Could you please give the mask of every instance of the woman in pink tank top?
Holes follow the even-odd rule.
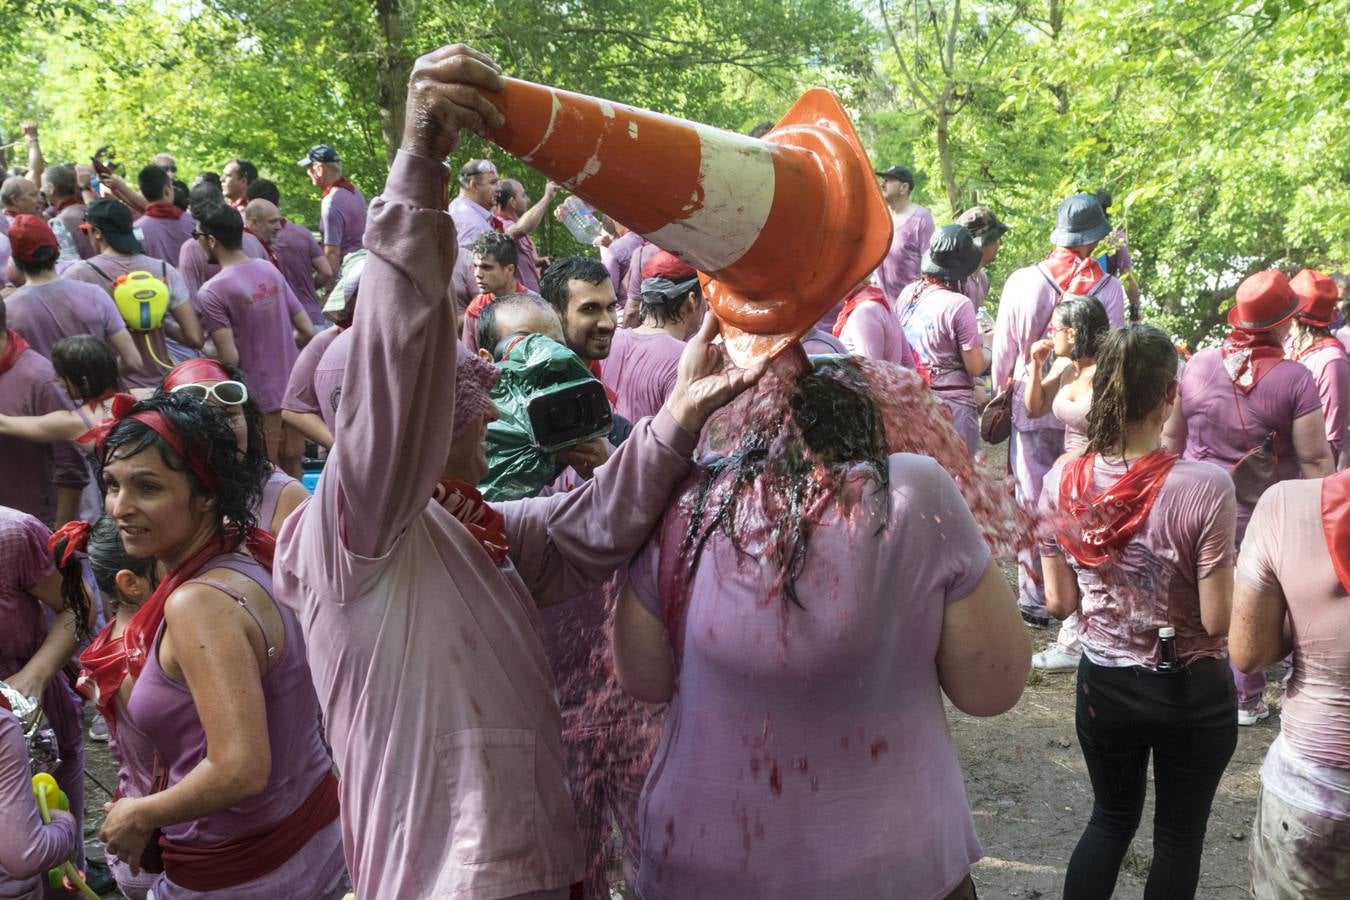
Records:
[[[1052,321],[1051,338],[1033,344],[1024,402],[1028,415],[1037,418],[1051,412],[1065,424],[1065,453],[1078,456],[1087,442],[1087,416],[1092,397],[1092,383],[1098,346],[1110,327],[1104,306],[1095,298],[1067,294],[1056,309]],[[1054,360],[1047,373],[1037,377],[1053,354]]]
[[[155,559],[168,575],[116,635],[114,622],[81,654],[83,687],[104,713],[124,755],[151,776],[147,794],[116,799],[100,832],[110,850],[132,870],[162,870],[152,887],[157,898],[229,897],[250,900],[282,896],[338,898],[347,890],[338,820],[336,781],[319,732],[318,711],[298,622],[271,597],[272,535],[255,527],[254,510],[271,469],[266,457],[251,446],[241,454],[232,424],[211,405],[182,390],[138,402],[126,395],[114,399],[112,418],[99,427],[98,450],[107,509],[130,557]],[[56,549],[65,555],[86,545],[90,527],[79,522],[62,531]]]

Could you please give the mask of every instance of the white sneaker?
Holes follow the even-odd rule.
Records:
[[[1237,716],[1237,724],[1240,726],[1253,726],[1270,715],[1269,708],[1265,702],[1259,701],[1254,708],[1247,709],[1239,706]]]
[[[100,713],[94,712],[89,730],[89,740],[97,742],[107,742],[109,738],[108,726],[104,717]]]
[[[1081,659],[1081,654],[1072,653],[1056,642],[1049,645],[1044,651],[1034,654],[1032,658],[1032,665],[1035,669],[1048,672],[1059,671],[1070,671],[1078,669]]]

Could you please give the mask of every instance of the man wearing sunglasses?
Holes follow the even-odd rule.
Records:
[[[303,451],[303,437],[282,423],[281,409],[288,379],[301,347],[315,335],[312,322],[279,270],[268,261],[250,258],[243,250],[243,222],[239,212],[221,201],[198,206],[199,218],[194,238],[211,262],[220,264],[221,270],[199,289],[197,304],[221,361],[242,368],[264,418],[269,458],[294,478],[301,475],[300,457]]]

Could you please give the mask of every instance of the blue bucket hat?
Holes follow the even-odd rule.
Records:
[[[1055,227],[1050,236],[1051,243],[1064,248],[1098,243],[1112,231],[1104,211],[1096,196],[1084,192],[1068,196],[1058,207]]]

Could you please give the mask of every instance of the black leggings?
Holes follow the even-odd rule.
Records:
[[[1112,668],[1095,665],[1084,656],[1079,668],[1076,719],[1078,737],[1094,791],[1094,804],[1089,822],[1071,858],[1065,879],[1064,900],[1110,900],[1121,864],[1139,824],[1145,800],[1149,755],[1153,753],[1156,796],[1152,863],[1144,894],[1145,900],[1181,900],[1195,896],[1207,823],[1215,791],[1237,743],[1236,694],[1226,659],[1200,659],[1177,673],[1161,674],[1139,667]]]

